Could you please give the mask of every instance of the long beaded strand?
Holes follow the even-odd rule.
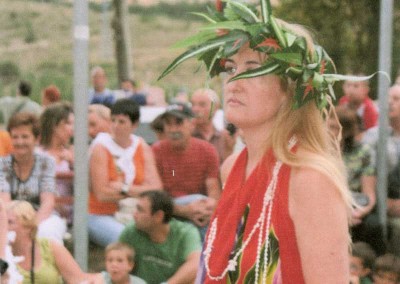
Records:
[[[265,283],[267,275],[268,259],[269,233],[269,229],[271,224],[272,208],[274,195],[277,185],[278,177],[282,163],[281,161],[276,161],[273,169],[273,173],[271,181],[266,190],[263,200],[263,206],[259,217],[253,227],[249,235],[241,247],[236,253],[232,259],[228,261],[227,266],[219,276],[212,276],[209,267],[209,261],[212,251],[215,238],[217,234],[218,218],[216,217],[211,224],[210,231],[208,235],[206,248],[204,252],[205,260],[205,266],[207,275],[211,280],[218,281],[224,278],[228,271],[235,271],[237,264],[237,260],[247,246],[258,228],[260,228],[257,247],[257,254],[255,274],[255,283],[258,283],[259,273],[259,265],[261,256],[262,244],[262,236],[263,230],[262,228],[264,224],[266,209],[269,204],[266,226],[265,236],[266,244],[265,243],[266,250],[264,254],[264,265],[263,267],[265,272],[263,276],[263,283]],[[293,147],[297,141],[295,137],[292,137],[289,142],[289,150]]]

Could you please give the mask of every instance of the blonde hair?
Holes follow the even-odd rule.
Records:
[[[325,119],[326,114],[319,110],[313,101],[311,101],[298,109],[293,109],[295,90],[295,82],[288,80],[283,80],[282,89],[286,92],[287,100],[282,106],[277,115],[276,121],[271,133],[270,142],[276,156],[282,162],[294,167],[304,167],[311,168],[325,175],[336,187],[346,205],[349,220],[350,220],[352,208],[352,198],[349,190],[344,166],[339,149],[334,146],[338,144],[330,134]],[[311,36],[303,27],[279,21],[280,24],[294,33],[305,38],[310,56],[313,54],[314,46]],[[305,151],[299,151],[295,154],[290,151],[287,146],[288,142],[293,135],[297,138],[299,147]],[[334,112],[334,109],[329,110]]]
[[[110,108],[100,104],[90,104],[88,110],[89,114],[92,113],[96,114],[98,116],[104,120],[109,121],[111,121],[111,112]]]
[[[111,251],[122,251],[126,254],[127,258],[130,263],[134,263],[135,257],[135,252],[133,248],[125,243],[116,242],[108,245],[107,246],[105,249],[105,257]]]
[[[31,229],[31,233],[30,235],[31,239],[35,239],[36,237],[38,227],[38,223],[36,217],[36,212],[32,205],[29,202],[21,200],[13,200],[8,206],[7,211],[13,213],[21,224],[25,227]]]

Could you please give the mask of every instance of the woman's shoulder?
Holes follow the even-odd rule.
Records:
[[[41,164],[44,163],[51,163],[55,164],[56,162],[54,157],[47,152],[44,151],[39,149],[40,148],[36,148],[34,153],[35,159],[36,162]]]
[[[4,156],[0,157],[0,163],[1,167],[11,167],[12,161],[12,155],[6,155],[8,156]]]
[[[308,167],[292,167],[289,187],[289,202],[293,205],[292,208],[302,207],[303,208],[318,208],[323,211],[331,206],[335,207],[339,204],[345,208],[345,203],[342,194],[332,179],[324,173],[314,168]],[[313,210],[309,210],[311,213]]]

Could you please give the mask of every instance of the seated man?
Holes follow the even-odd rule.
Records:
[[[221,191],[219,177],[219,164],[217,150],[208,142],[191,136],[193,128],[191,120],[193,116],[191,109],[187,105],[181,104],[175,104],[168,107],[162,118],[166,138],[152,145],[155,156],[158,171],[161,177],[164,188],[171,196],[175,198],[175,215],[189,220],[201,229],[202,238],[205,234],[205,229],[207,225],[215,207]]]
[[[136,252],[136,267],[134,271],[135,275],[143,279],[149,284],[170,283],[192,283],[195,278],[200,256],[201,245],[199,233],[193,225],[173,219],[172,220],[173,206],[173,201],[166,192],[160,191],[148,191],[140,194],[137,203],[137,209],[134,215],[134,223],[129,224],[123,231],[120,237],[120,241],[133,247]]]
[[[193,120],[194,130],[191,136],[208,141],[215,147],[218,153],[221,165],[226,158],[232,154],[236,140],[236,136],[225,129],[221,131],[217,130],[213,122],[213,118],[220,106],[220,100],[216,92],[211,89],[196,89],[191,98],[192,110],[195,116]]]
[[[102,104],[110,108],[115,102],[114,92],[107,88],[107,76],[103,68],[99,66],[95,66],[91,71],[91,75],[92,87],[89,91],[89,104]]]

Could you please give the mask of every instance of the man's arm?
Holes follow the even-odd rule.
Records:
[[[217,201],[218,200],[219,200],[221,192],[220,180],[217,178],[207,178],[205,184],[206,182],[206,188],[208,197],[212,198]]]
[[[206,186],[207,194],[208,198],[203,198],[192,202],[186,205],[174,204],[174,215],[182,217],[188,219],[198,226],[202,227],[208,224],[210,218],[213,213],[216,206],[221,193],[221,189],[220,182],[218,178],[207,178],[205,182]]]
[[[179,268],[172,277],[170,277],[167,281],[168,284],[182,284],[193,283],[195,279],[200,258],[200,251],[197,251],[193,252],[188,256],[186,260]]]

